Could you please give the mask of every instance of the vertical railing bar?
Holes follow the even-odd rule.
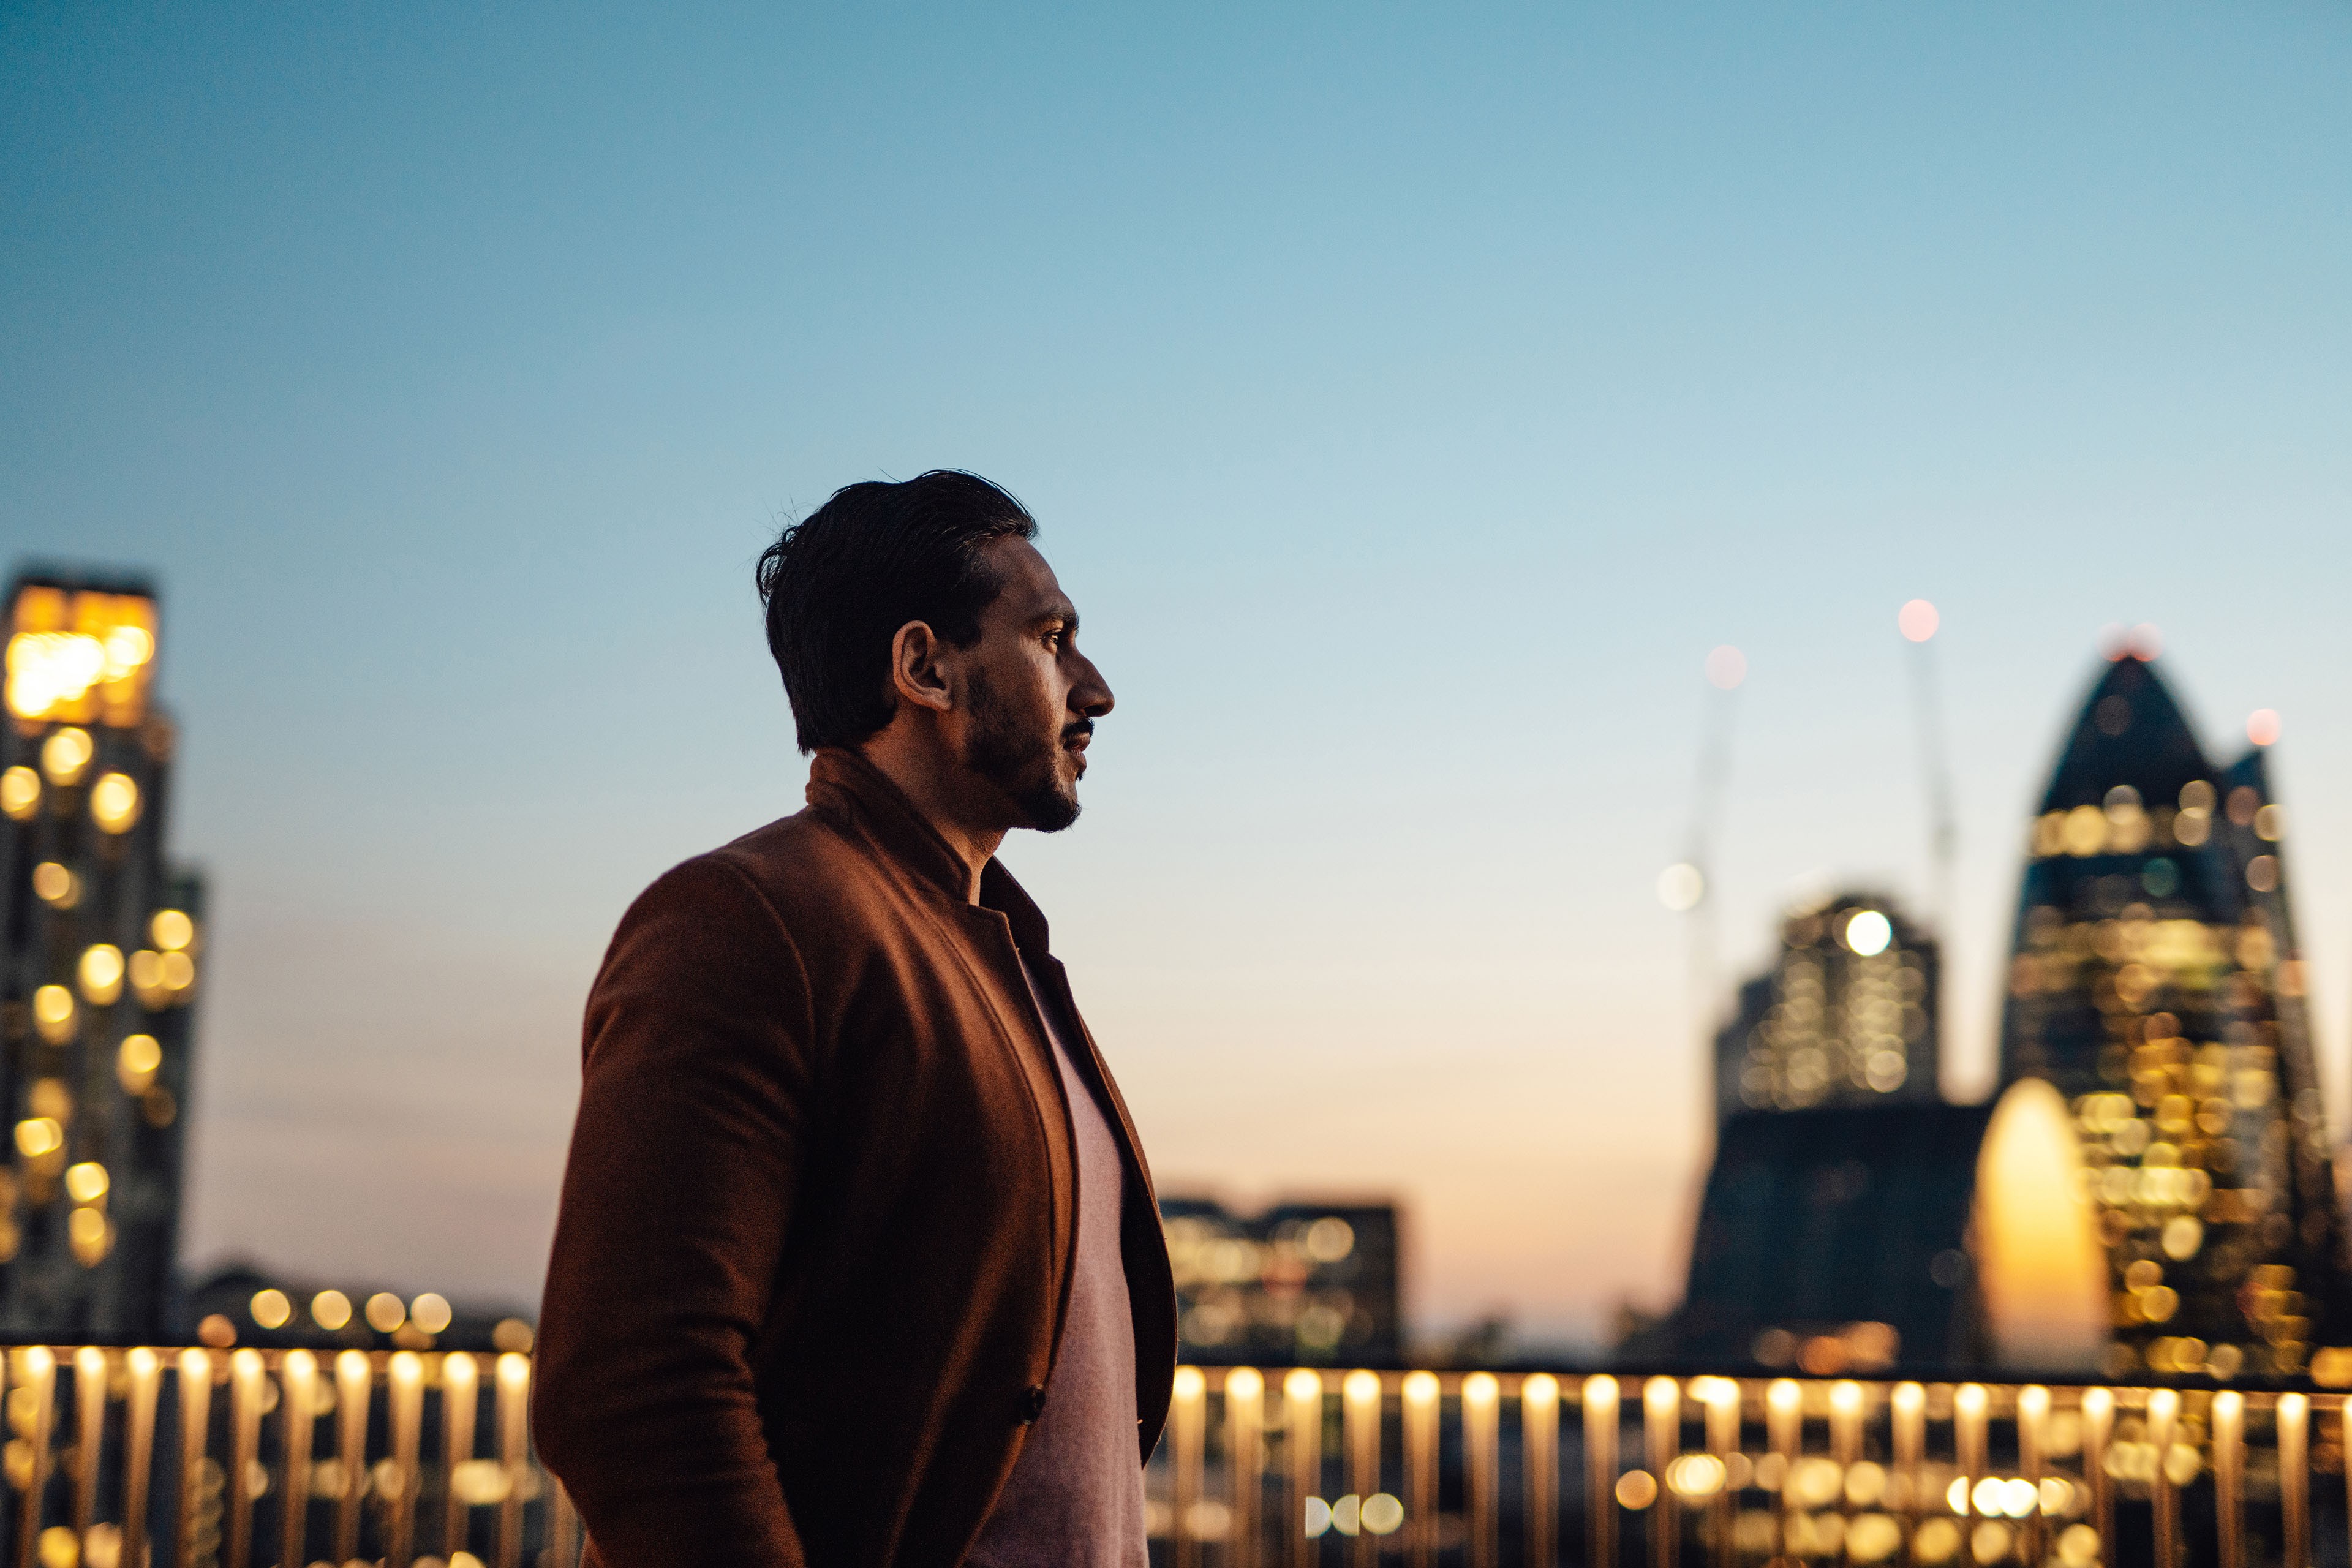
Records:
[[[2043,1563],[2047,1531],[2040,1494],[2045,1469],[2044,1448],[2051,1400],[2047,1387],[2030,1384],[2017,1394],[2016,1425],[2021,1477],[2034,1488],[2035,1501],[2023,1520],[2023,1557],[2029,1565]]]
[[[189,1568],[195,1557],[194,1542],[198,1523],[202,1470],[207,1450],[213,1370],[209,1352],[190,1347],[179,1358],[179,1408],[181,1426],[181,1446],[175,1527],[174,1568]]]
[[[1617,1568],[1617,1521],[1614,1494],[1618,1460],[1620,1410],[1619,1386],[1615,1378],[1604,1374],[1588,1377],[1583,1384],[1581,1404],[1585,1443],[1588,1568]]]
[[[2300,1392],[2282,1394],[2275,1405],[2276,1441],[2281,1487],[2284,1551],[2283,1568],[2310,1568],[2309,1463],[2307,1447],[2310,1400]]]
[[[129,1351],[126,1360],[129,1381],[122,1478],[123,1509],[123,1558],[125,1568],[150,1568],[151,1552],[148,1515],[153,1454],[154,1430],[161,1378],[160,1358],[152,1348],[140,1347]]]
[[[1892,1448],[1906,1557],[1914,1557],[1911,1547],[1928,1500],[1923,1497],[1926,1424],[1924,1386],[1915,1381],[1897,1383],[1891,1394]]]
[[[1706,1379],[1706,1396],[1704,1402],[1708,1452],[1717,1459],[1722,1478],[1709,1503],[1708,1527],[1712,1535],[1711,1560],[1716,1568],[1732,1568],[1736,1559],[1735,1529],[1738,1499],[1730,1483],[1731,1461],[1738,1453],[1742,1403],[1741,1384],[1730,1378]]]
[[[1648,1379],[1643,1389],[1647,1462],[1656,1488],[1649,1516],[1652,1568],[1675,1568],[1679,1545],[1680,1515],[1674,1491],[1666,1479],[1680,1448],[1681,1392],[1678,1383],[1671,1377],[1657,1376]]]
[[[2106,1463],[2113,1426],[2115,1402],[2112,1391],[2102,1386],[2084,1390],[2080,1401],[2084,1432],[2084,1471],[2092,1494],[2092,1515],[2102,1563],[2111,1563],[2115,1550],[2114,1480],[2108,1472]]]
[[[1441,1384],[1433,1373],[1418,1370],[1406,1375],[1402,1387],[1403,1458],[1405,1468],[1407,1530],[1406,1553],[1409,1568],[1433,1568],[1439,1538],[1437,1477]]]
[[[1264,1377],[1255,1368],[1241,1367],[1228,1370],[1223,1385],[1229,1498],[1228,1544],[1227,1562],[1234,1568],[1257,1568],[1262,1542],[1262,1505]]]
[[[2215,1481],[2215,1509],[2219,1568],[2242,1568],[2243,1524],[2242,1490],[2243,1394],[2232,1389],[2216,1393],[2210,1404],[2210,1439]]]
[[[1977,1518],[1976,1489],[1990,1470],[1989,1400],[1987,1389],[1981,1384],[1970,1383],[1960,1384],[1954,1396],[1955,1448],[1958,1468],[1963,1480],[1964,1505],[1960,1515],[1965,1520]]]
[[[2147,1394],[2148,1432],[2155,1452],[2155,1467],[2150,1487],[2154,1524],[2155,1562],[2161,1568],[2171,1568],[2178,1563],[2179,1498],[2169,1474],[2168,1458],[2176,1436],[2179,1402],[2178,1391],[2162,1387]]]
[[[348,1348],[336,1356],[338,1447],[341,1489],[337,1503],[335,1531],[335,1562],[347,1563],[358,1556],[362,1502],[367,1480],[365,1441],[373,1373],[372,1360],[364,1352]]]
[[[387,1366],[388,1397],[396,1494],[390,1501],[386,1550],[387,1568],[412,1568],[419,1494],[419,1460],[423,1396],[423,1363],[415,1352],[404,1350],[393,1353]],[[559,1568],[569,1568],[559,1555]]]
[[[1314,1542],[1305,1531],[1307,1499],[1320,1494],[1320,1479],[1323,1392],[1321,1375],[1309,1368],[1294,1368],[1284,1377],[1286,1521],[1280,1527],[1284,1542],[1283,1562],[1290,1568],[1308,1568],[1315,1553]]]
[[[1474,1372],[1463,1379],[1461,1398],[1467,1489],[1468,1557],[1470,1568],[1498,1568],[1499,1382],[1490,1372]]]
[[[284,1457],[284,1490],[279,1564],[308,1564],[307,1529],[311,1486],[311,1454],[317,1406],[318,1362],[312,1352],[298,1349],[286,1352],[279,1364],[280,1397],[279,1429]]]
[[[1520,1399],[1525,1494],[1525,1540],[1528,1568],[1556,1568],[1558,1553],[1559,1499],[1559,1418],[1560,1389],[1558,1378],[1548,1373],[1537,1373],[1521,1382]],[[1360,1568],[1372,1568],[1368,1559]]]
[[[528,1449],[528,1397],[530,1372],[530,1360],[520,1352],[500,1353],[495,1364],[499,1448],[504,1485],[499,1509],[498,1534],[498,1568],[520,1568],[525,1476]]]
[[[1383,1386],[1379,1373],[1360,1369],[1349,1373],[1340,1386],[1343,1403],[1343,1438],[1347,1458],[1348,1489],[1357,1499],[1356,1532],[1349,1555],[1352,1568],[1375,1568],[1380,1540],[1365,1523],[1365,1510],[1380,1489],[1380,1425],[1383,1404]]]
[[[227,1568],[251,1568],[253,1492],[250,1483],[252,1468],[257,1466],[265,1362],[258,1350],[239,1349],[231,1356],[231,1452],[225,1477],[225,1503],[228,1507],[226,1560]]]
[[[1802,1391],[1794,1381],[1777,1378],[1768,1387],[1766,1394],[1767,1436],[1769,1453],[1780,1461],[1780,1486],[1775,1501],[1776,1534],[1781,1554],[1794,1555],[1790,1551],[1794,1523],[1790,1479],[1794,1473],[1801,1447],[1802,1416]]]
[[[1828,1395],[1832,1457],[1842,1480],[1835,1500],[1840,1521],[1841,1540],[1853,1522],[1853,1510],[1851,1492],[1842,1482],[1861,1457],[1864,1403],[1863,1387],[1853,1380],[1839,1380],[1831,1385]]]
[[[35,1345],[22,1351],[23,1370],[17,1381],[17,1389],[33,1391],[28,1401],[34,1408],[33,1428],[26,1436],[32,1451],[32,1461],[22,1500],[18,1522],[17,1561],[20,1568],[35,1568],[37,1559],[37,1542],[45,1511],[45,1490],[48,1469],[53,1413],[55,1356],[48,1347]]]
[[[1175,1369],[1171,1389],[1171,1432],[1172,1451],[1170,1531],[1176,1568],[1200,1568],[1200,1543],[1194,1515],[1201,1497],[1207,1379],[1200,1368],[1187,1365]]]
[[[467,1546],[467,1510],[457,1483],[460,1468],[473,1460],[478,1395],[478,1364],[470,1352],[456,1352],[446,1353],[442,1363],[444,1450],[446,1487],[443,1557],[450,1560]]]
[[[82,1346],[75,1354],[76,1441],[72,1529],[78,1544],[86,1548],[94,1519],[107,1396],[107,1363],[104,1352],[93,1346]]]

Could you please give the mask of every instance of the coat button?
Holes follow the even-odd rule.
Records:
[[[1025,1425],[1034,1423],[1042,1415],[1045,1401],[1045,1388],[1041,1384],[1031,1384],[1024,1390],[1021,1399],[1022,1422]]]

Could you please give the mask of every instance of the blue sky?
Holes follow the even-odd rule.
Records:
[[[1414,1300],[1432,1323],[1501,1307],[1540,1333],[1587,1332],[1615,1300],[1669,1298],[1705,1138],[1683,931],[1652,890],[1686,837],[1709,647],[1748,652],[1717,872],[1727,974],[1757,960],[1790,886],[1822,874],[1924,894],[1926,827],[1895,608],[1933,598],[1962,818],[1948,1087],[1980,1093],[2022,826],[2108,621],[2162,626],[2169,676],[2221,752],[2258,705],[2284,714],[2279,766],[2339,1117],[2352,994],[2352,696],[2337,675],[2352,409],[2352,17],[2337,7],[1666,7],[794,10],[11,7],[0,24],[0,552],[145,566],[167,591],[163,687],[188,731],[173,833],[215,880],[190,1252],[525,1299],[536,1290],[574,1083],[577,1005],[618,910],[663,866],[796,806],[803,771],[759,634],[749,565],[781,521],[854,479],[970,466],[1026,499],[1121,703],[1099,738],[1080,827],[1006,852],[1043,900],[1168,1185],[1398,1192],[1413,1205]]]

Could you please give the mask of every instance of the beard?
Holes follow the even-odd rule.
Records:
[[[1021,815],[1015,825],[1051,834],[1067,828],[1078,818],[1081,809],[1074,781],[1064,782],[1057,764],[1065,740],[1091,731],[1091,721],[1082,719],[1059,731],[1023,718],[999,694],[982,674],[974,671],[970,689],[972,730],[966,749],[965,763],[1000,790]]]

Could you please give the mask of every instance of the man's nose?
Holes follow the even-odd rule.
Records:
[[[1083,671],[1080,679],[1074,685],[1070,696],[1070,704],[1088,719],[1097,719],[1108,714],[1115,705],[1114,695],[1096,666],[1082,657]]]

